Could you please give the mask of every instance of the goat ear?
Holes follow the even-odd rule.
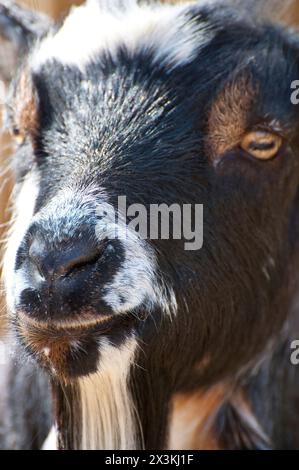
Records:
[[[19,59],[25,54],[32,43],[36,40],[41,37],[50,29],[52,22],[47,16],[32,11],[20,6],[9,0],[0,0],[0,78],[4,81],[9,81],[12,77]]]

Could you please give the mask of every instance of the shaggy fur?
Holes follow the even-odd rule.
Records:
[[[297,35],[272,22],[264,2],[236,2],[188,2],[181,5],[163,5],[157,2],[91,1],[70,13],[63,23],[54,25],[7,2],[0,1],[0,32],[16,45],[22,35],[26,51],[11,86],[7,110],[7,126],[14,136],[16,146],[12,164],[15,180],[13,208],[14,218],[5,255],[4,279],[11,325],[23,358],[28,357],[35,376],[26,376],[10,387],[16,408],[25,386],[39,384],[33,401],[41,404],[41,396],[46,395],[45,416],[33,413],[34,422],[23,416],[23,425],[32,426],[38,437],[35,447],[53,424],[49,410],[53,401],[58,448],[159,449],[170,447],[259,448],[299,447],[298,437],[285,439],[299,419],[295,414],[299,377],[289,360],[288,344],[299,335],[297,306],[299,247],[298,191],[299,185],[299,113],[290,100],[292,81],[299,77],[299,41]],[[148,208],[151,204],[204,204],[204,243],[202,249],[192,252],[184,249],[184,240],[143,240],[130,230],[127,237],[112,238],[112,227],[122,231],[130,221],[120,216],[113,226],[109,217],[120,196],[126,196],[128,205],[138,203]],[[282,144],[272,158],[260,160],[242,144],[250,132],[277,136]],[[45,370],[51,382],[51,399],[48,382],[39,377]],[[264,404],[268,395],[274,411],[272,415]],[[30,443],[17,441],[16,447],[30,447]],[[277,382],[274,369],[284,371]],[[97,205],[107,208],[100,216]]]

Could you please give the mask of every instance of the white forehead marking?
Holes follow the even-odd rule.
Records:
[[[199,23],[185,17],[184,13],[190,5],[138,5],[135,0],[131,0],[124,8],[113,7],[107,8],[107,1],[92,1],[80,7],[73,8],[60,29],[43,40],[33,55],[31,64],[34,71],[38,71],[43,64],[49,60],[54,59],[66,65],[75,65],[82,69],[100,52],[107,51],[113,56],[120,45],[124,45],[131,54],[140,49],[147,49],[153,51],[155,61],[171,67],[190,62],[195,56],[199,48],[210,42],[213,37],[213,32],[207,23]]]

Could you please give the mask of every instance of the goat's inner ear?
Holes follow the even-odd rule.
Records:
[[[34,139],[38,130],[38,96],[30,74],[28,70],[24,70],[21,74],[13,95],[10,105],[11,111],[9,117],[9,125],[13,137],[18,144],[22,144],[28,136]]]
[[[241,140],[249,126],[251,113],[258,95],[258,87],[253,82],[250,74],[245,72],[232,81],[226,84],[213,103],[209,114],[207,134],[207,151],[211,160],[215,163],[224,156],[227,152],[240,145]]]

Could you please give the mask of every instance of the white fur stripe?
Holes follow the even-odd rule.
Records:
[[[99,53],[107,50],[113,57],[120,46],[124,46],[131,54],[140,49],[147,49],[153,52],[156,61],[171,67],[191,61],[195,56],[198,50],[212,39],[213,33],[206,23],[200,23],[187,19],[184,14],[189,5],[139,5],[133,0],[128,2],[127,8],[113,7],[107,8],[107,2],[92,1],[78,8],[73,9],[61,28],[57,33],[46,38],[32,56],[32,67],[37,72],[46,61],[55,59],[66,65],[75,65],[82,69]]]
[[[100,345],[101,358],[98,372],[87,377],[81,378],[79,384],[81,397],[82,417],[82,438],[81,449],[86,450],[126,450],[132,450],[138,447],[136,432],[136,423],[138,422],[128,388],[128,379],[130,367],[134,359],[134,355],[137,343],[134,339],[129,339],[122,347],[113,347],[106,339],[102,339]]]
[[[17,279],[14,271],[17,252],[24,237],[30,225],[39,191],[38,178],[34,173],[30,173],[25,179],[23,183],[14,208],[15,220],[11,228],[8,239],[8,243],[4,257],[3,272],[3,277],[5,282],[6,298],[9,312],[13,314],[17,295],[16,289],[20,293],[26,286],[24,280]]]

